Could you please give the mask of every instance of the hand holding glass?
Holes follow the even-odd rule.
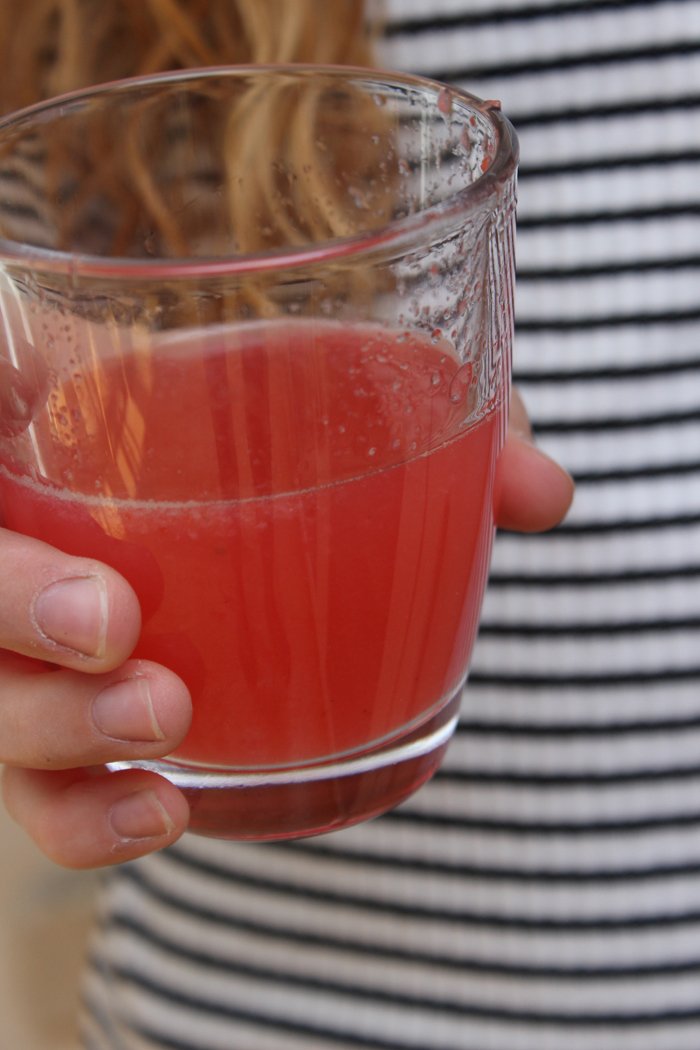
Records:
[[[192,728],[180,749],[166,760],[147,764],[179,785],[192,803],[192,831],[232,838],[290,837],[329,830],[375,815],[403,800],[436,770],[454,729],[486,579],[493,530],[492,479],[505,428],[512,329],[515,138],[496,106],[417,78],[344,69],[291,67],[193,71],[109,85],[36,107],[0,125],[0,182],[25,191],[3,209],[0,225],[0,498],[6,525],[67,551],[107,561],[129,580],[141,600],[144,626],[135,655],[166,664],[185,679],[195,702]]]

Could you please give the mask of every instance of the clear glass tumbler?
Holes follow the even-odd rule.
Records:
[[[183,677],[194,698],[194,722],[182,746],[163,761],[144,763],[178,784],[191,801],[193,831],[222,837],[264,839],[314,834],[368,818],[400,802],[435,771],[453,732],[485,586],[493,530],[492,485],[505,425],[511,348],[516,140],[498,105],[416,77],[365,70],[317,67],[242,67],[182,72],[120,82],[63,97],[5,119],[0,127],[0,499],[6,527],[111,564],[129,580],[141,600],[144,626],[134,656],[164,663]]]

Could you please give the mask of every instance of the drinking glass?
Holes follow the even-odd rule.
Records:
[[[495,465],[504,435],[511,349],[516,139],[498,105],[417,77],[359,69],[297,66],[193,70],[112,83],[35,106],[0,123],[0,499],[5,525],[73,554],[101,559],[123,574],[140,598],[144,625],[133,657],[162,662],[183,677],[193,695],[193,725],[182,745],[162,761],[114,764],[152,768],[179,786],[190,800],[192,831],[227,838],[285,838],[324,832],[376,815],[403,800],[436,770],[455,727],[485,584],[493,531],[492,494]]]

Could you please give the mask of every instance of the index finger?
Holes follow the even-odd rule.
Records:
[[[42,542],[0,528],[0,648],[82,671],[100,673],[117,667],[129,657],[139,636],[141,621],[138,599],[129,584],[113,569],[95,560],[72,557]]]

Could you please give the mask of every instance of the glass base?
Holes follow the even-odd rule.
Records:
[[[225,839],[258,841],[307,837],[343,828],[378,815],[396,806],[430,778],[439,766],[456,725],[461,687],[424,723],[375,750],[360,752],[323,764],[282,769],[247,771],[190,766],[169,761],[112,763],[110,769],[141,768],[157,772],[177,786],[188,799],[191,809],[190,832]]]

